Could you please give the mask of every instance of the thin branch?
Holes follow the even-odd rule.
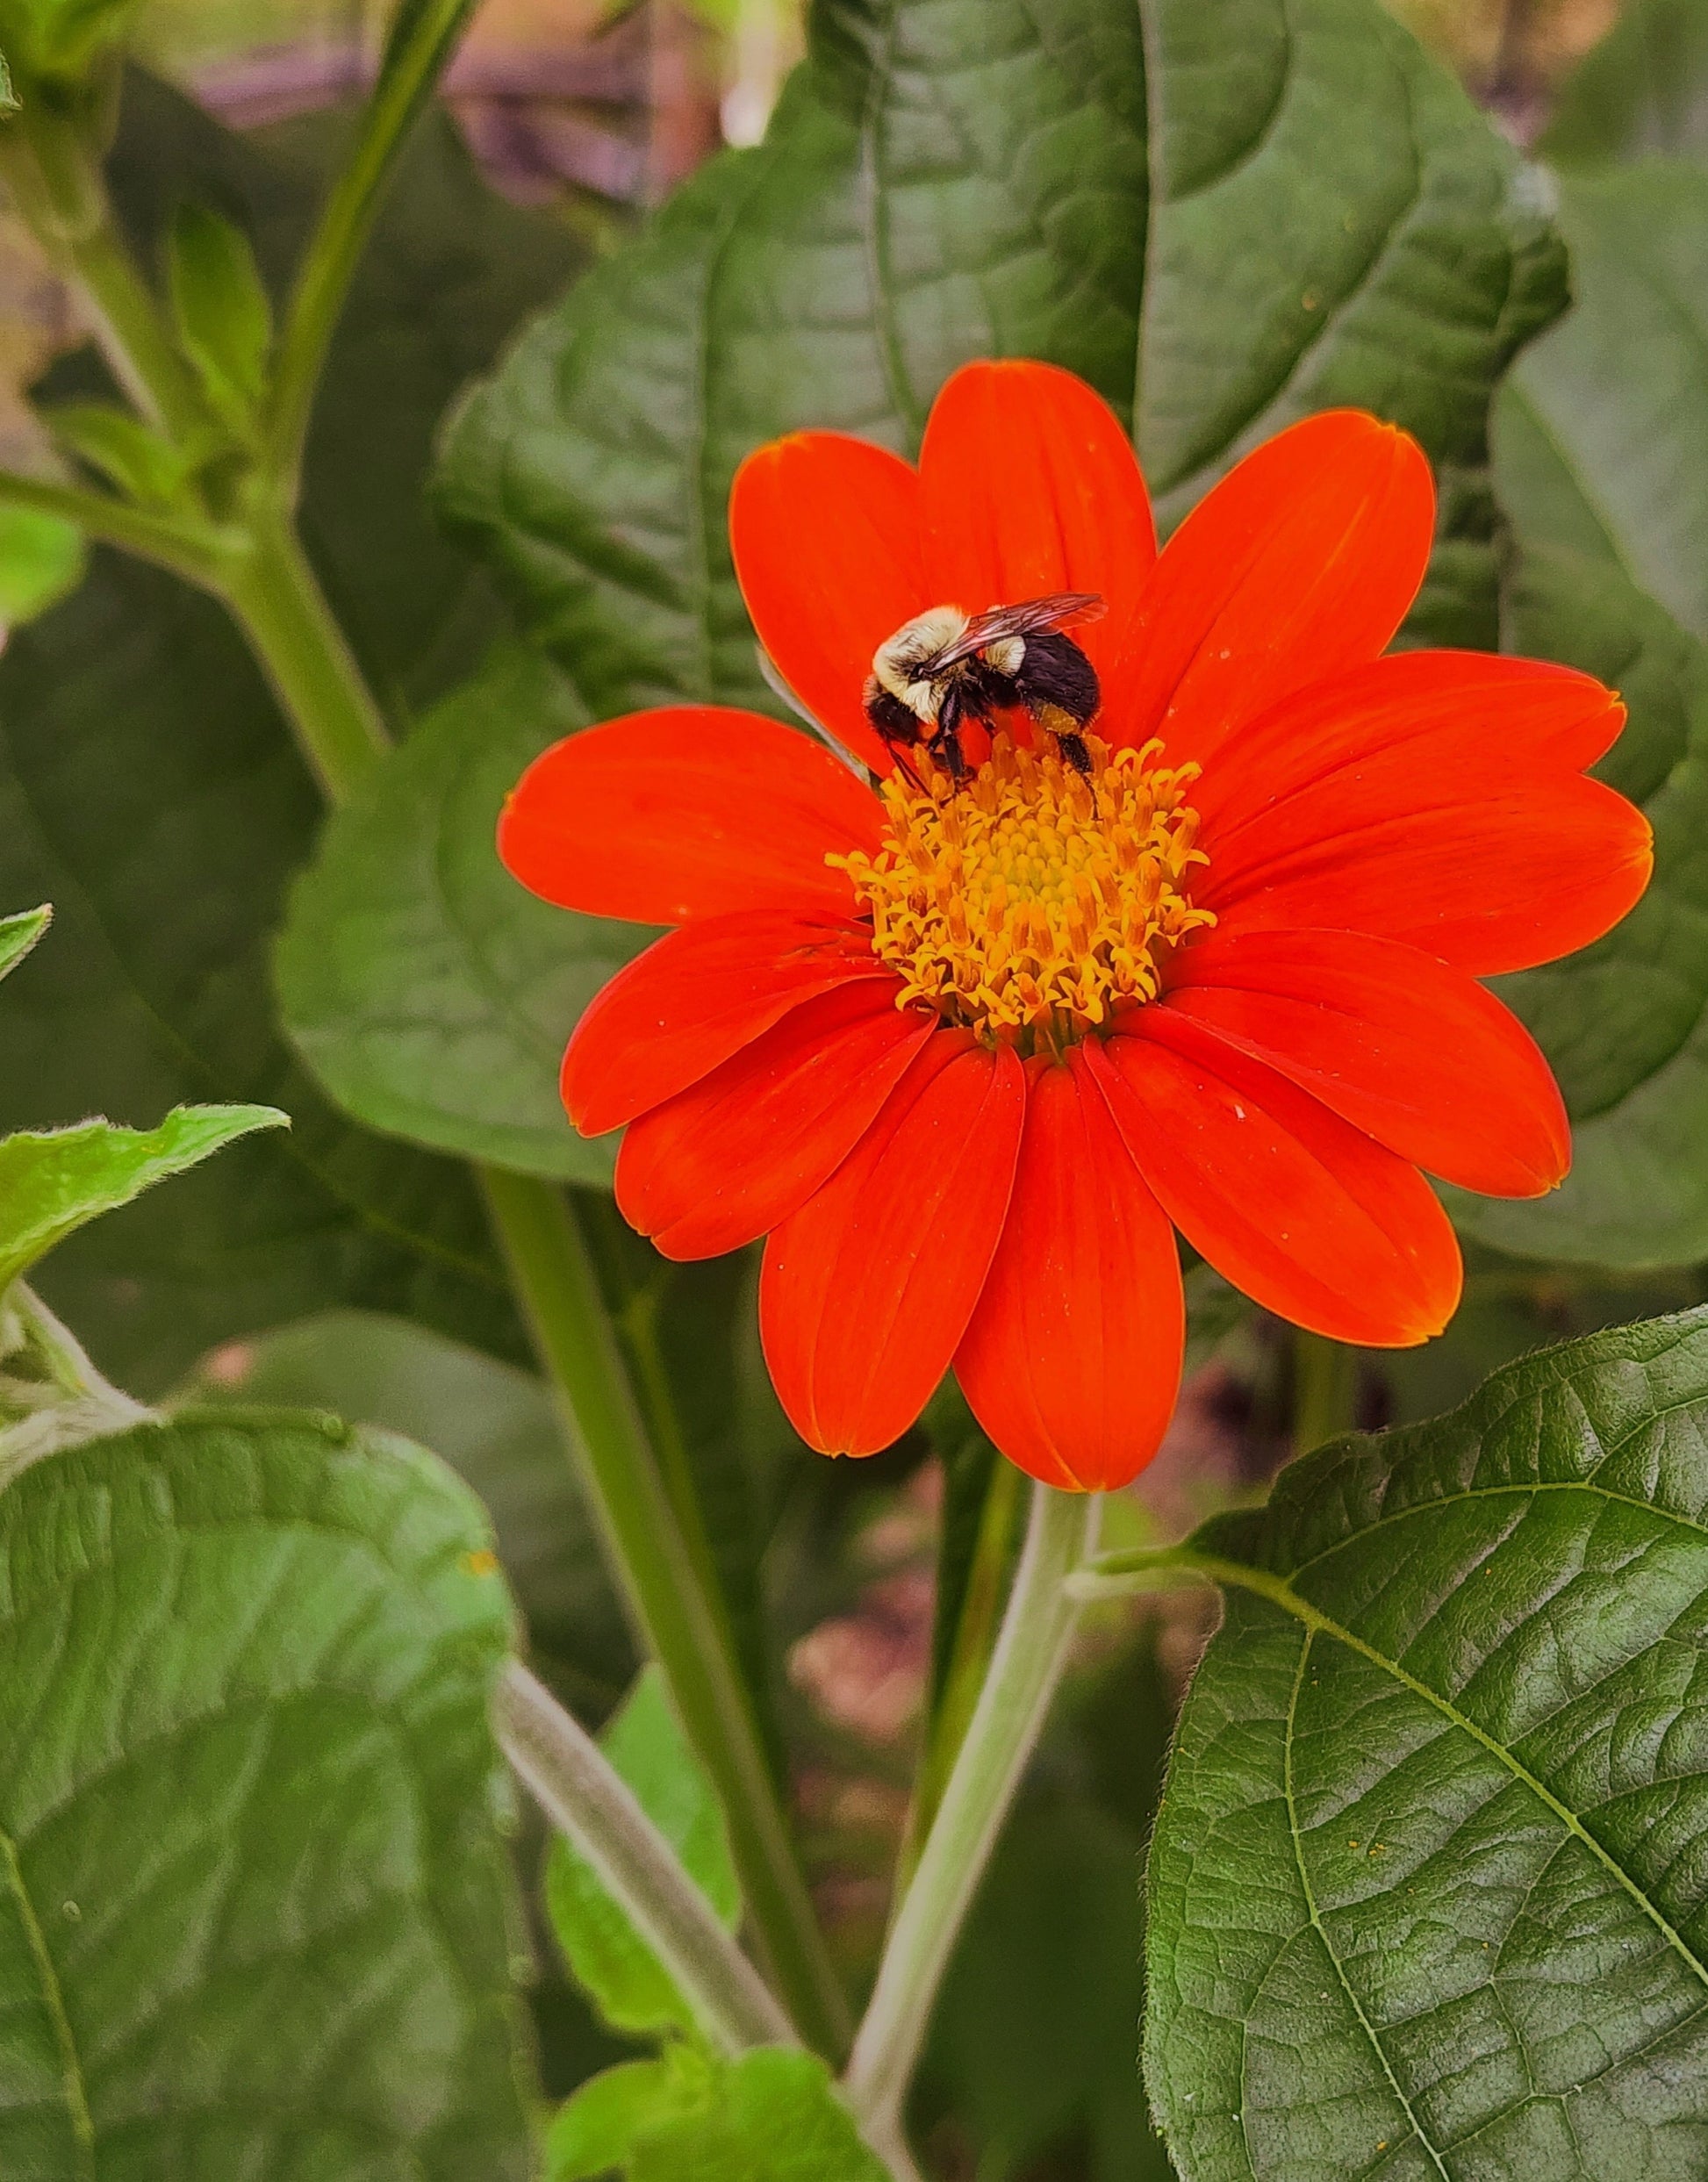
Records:
[[[95,538],[168,567],[197,583],[211,586],[239,547],[215,528],[159,514],[106,495],[22,474],[0,470],[0,504],[25,508],[65,520]]]
[[[1079,1608],[1065,1583],[1093,1540],[1100,1504],[1093,1496],[1064,1494],[1040,1483],[1034,1488],[1030,1525],[990,1669],[912,1881],[893,1927],[845,2077],[845,2094],[869,2136],[881,2141],[895,2130],[940,1982],[1057,1685]]]
[[[278,350],[268,423],[266,455],[271,472],[294,488],[324,359],[391,175],[413,125],[439,80],[473,11],[474,0],[402,0],[373,92],[361,117],[355,147],[341,171],[298,270]]]
[[[799,2043],[780,2006],[683,1870],[674,1853],[596,1743],[525,1668],[513,1661],[501,1672],[494,1699],[499,1738],[507,1757],[554,1825],[572,1842],[622,1906],[685,1998],[708,2037],[732,2056],[754,2046]]]

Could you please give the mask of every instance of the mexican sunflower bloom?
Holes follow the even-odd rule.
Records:
[[[1532,1039],[1478,980],[1551,960],[1593,941],[1633,906],[1651,866],[1645,819],[1585,771],[1615,739],[1623,708],[1596,680],[1551,664],[1440,650],[1384,655],[1425,577],[1435,511],[1428,463],[1406,434],[1354,411],[1319,414],[1259,446],[1207,495],[1159,554],[1145,485],[1126,434],[1092,390],[1056,368],[1012,362],[965,367],[932,409],[917,468],[854,437],[805,431],[760,449],[739,470],[729,510],[735,567],[760,642],[801,706],[872,778],[801,731],[741,709],[678,705],[617,719],[566,739],[529,768],[501,820],[503,860],[537,894],[578,911],[673,927],[602,990],[568,1045],[562,1092],[584,1134],[627,1128],[615,1169],[620,1208],[670,1258],[697,1259],[765,1238],[759,1305],[768,1368],[798,1432],[828,1453],[877,1451],[908,1427],[949,1367],[992,1440],[1023,1469],[1057,1487],[1102,1490],[1128,1482],[1159,1446],[1181,1376],[1185,1314],[1175,1231],[1247,1296],[1297,1324],[1353,1345],[1414,1345],[1447,1323],[1462,1284],[1455,1237],[1425,1173],[1484,1194],[1529,1197],[1559,1184],[1570,1156],[1561,1097]],[[1054,593],[1096,594],[1105,611],[1072,631],[1098,675],[1102,705],[1075,750],[1015,709],[964,729],[964,774],[875,734],[862,696],[879,647],[932,608],[969,614]]]

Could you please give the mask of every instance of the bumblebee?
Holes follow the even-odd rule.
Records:
[[[1063,629],[1102,615],[1104,603],[1097,594],[1062,593],[995,607],[972,617],[952,606],[934,608],[908,622],[877,650],[863,694],[867,718],[916,787],[921,785],[908,754],[921,748],[958,784],[968,773],[960,733],[969,719],[989,726],[1001,710],[1019,707],[1054,736],[1064,760],[1085,775],[1092,767],[1084,734],[1100,707],[1100,685],[1091,662]]]

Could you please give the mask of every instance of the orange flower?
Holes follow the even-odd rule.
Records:
[[[602,991],[569,1045],[563,1095],[585,1134],[628,1125],[615,1183],[624,1215],[672,1258],[713,1255],[764,1236],[761,1324],[771,1373],[795,1427],[824,1452],[871,1453],[908,1428],[951,1363],[984,1429],[1018,1466],[1053,1485],[1099,1490],[1128,1482],[1157,1449],[1178,1388],[1184,1314],[1173,1228],[1258,1303],[1304,1326],[1356,1345],[1411,1345],[1447,1323],[1462,1280],[1453,1231],[1420,1168],[1478,1192],[1524,1197],[1556,1186],[1569,1164],[1566,1114],[1547,1065],[1522,1026],[1475,980],[1561,957],[1603,934],[1640,896],[1651,863],[1643,816],[1583,772],[1615,739],[1623,708],[1597,681],[1552,664],[1460,652],[1384,653],[1424,578],[1434,520],[1428,464],[1406,434],[1353,411],[1318,415],[1260,446],[1210,492],[1158,556],[1145,486],[1125,433],[1089,388],[1053,367],[974,363],[952,377],[932,410],[918,468],[851,437],[807,432],[760,449],[738,474],[730,508],[735,564],[761,642],[803,706],[881,779],[878,793],[804,733],[738,709],[680,705],[616,720],[559,743],[527,772],[500,825],[504,861],[536,894],[578,911],[676,926]],[[1087,776],[1021,712],[965,736],[970,778],[957,786],[917,749],[894,771],[861,695],[878,647],[928,608],[984,609],[1058,592],[1098,593],[1108,612],[1073,633],[1102,678]]]

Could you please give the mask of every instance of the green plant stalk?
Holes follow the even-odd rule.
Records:
[[[1294,1333],[1294,1403],[1293,1432],[1295,1453],[1303,1453],[1353,1429],[1355,1422],[1358,1352],[1345,1345],[1304,1330]]]
[[[112,371],[140,410],[176,438],[190,439],[206,424],[206,412],[191,371],[177,354],[155,298],[137,270],[117,227],[91,133],[98,107],[88,94],[78,107],[67,106],[65,93],[31,86],[21,111],[0,126],[0,172],[18,208],[53,260],[78,284],[93,312],[97,339]]]
[[[333,615],[292,528],[285,519],[260,515],[252,521],[248,551],[226,568],[215,587],[239,621],[329,800],[341,801],[353,791],[389,746],[387,728],[341,628]]]
[[[14,472],[0,470],[0,503],[63,520],[93,538],[164,566],[205,588],[217,585],[224,562],[242,549],[243,541],[212,526],[156,513],[111,496]]]
[[[1021,1472],[999,1456],[991,1476],[941,1699],[929,1726],[896,1878],[898,1893],[905,1895],[976,1708],[997,1636],[1006,1575],[1021,1504]]]
[[[409,133],[473,11],[473,0],[404,0],[400,25],[384,54],[378,82],[359,124],[356,145],[338,178],[298,273],[277,350],[266,421],[265,454],[268,466],[294,503],[303,450],[323,364],[353,275],[370,237],[388,181]]]
[[[717,2048],[732,2056],[757,2045],[798,2042],[774,1996],[725,1930],[671,1848],[597,1744],[527,1669],[512,1660],[502,1671],[494,1694],[494,1712],[501,1747],[553,1824],[572,1842],[624,1907],[690,2005],[702,2030]]]
[[[847,2007],[822,1942],[774,1790],[753,1715],[717,1612],[698,1577],[621,1359],[590,1253],[566,1201],[549,1187],[490,1167],[482,1174],[497,1231],[584,1465],[592,1501],[642,1633],[664,1668],[683,1721],[722,1799],[748,1908],[776,1980],[805,2039],[829,2057],[840,2059],[848,2042]]]
[[[944,1969],[1056,1690],[1080,1606],[1066,1583],[1094,1542],[1100,1504],[1094,1496],[1071,1495],[1035,1484],[1028,1532],[991,1664],[915,1872],[894,1922],[845,2078],[846,2095],[863,2125],[879,2140],[895,2131]]]

